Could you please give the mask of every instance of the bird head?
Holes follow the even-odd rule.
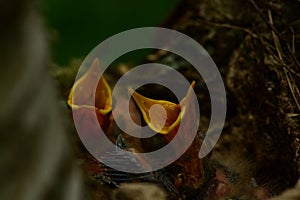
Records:
[[[96,57],[91,66],[84,75],[75,82],[71,90],[67,101],[68,105],[73,109],[73,113],[81,113],[80,116],[90,115],[87,113],[93,114],[94,111],[97,116],[98,122],[102,128],[102,129],[107,130],[109,125],[109,114],[112,109],[112,99],[111,90],[103,75],[99,79],[99,75],[101,71],[99,61]],[[90,88],[98,81],[96,88],[96,92]],[[91,122],[86,122],[85,119],[83,123],[87,123],[90,127]],[[95,94],[92,93],[95,92]]]

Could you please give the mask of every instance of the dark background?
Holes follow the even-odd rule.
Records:
[[[57,0],[48,0],[42,5],[47,24],[50,30],[50,39],[52,47],[52,56],[55,63],[61,66],[67,65],[72,58],[84,57],[95,47],[101,42],[107,38],[122,31],[138,27],[153,26],[160,26],[163,22],[171,13],[179,0],[154,0],[150,1],[132,0],[113,0],[101,1],[93,0],[79,1],[67,0],[63,1]],[[132,55],[136,58],[128,57],[126,58],[129,60],[142,58],[143,53]]]

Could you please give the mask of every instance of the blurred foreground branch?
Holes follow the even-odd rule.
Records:
[[[58,103],[56,97],[56,92],[52,81],[47,70],[48,61],[48,46],[45,36],[47,35],[41,21],[41,17],[37,13],[31,6],[32,1],[13,0],[15,1],[1,1],[0,6],[0,14],[1,12],[0,25],[1,29],[0,36],[0,42],[1,46],[0,55],[1,64],[0,83],[0,95],[1,99],[0,116],[0,128],[1,132],[0,137],[0,199],[25,200],[39,200],[43,199],[70,200],[85,199],[81,174],[73,159],[63,126],[63,121],[57,107]]]

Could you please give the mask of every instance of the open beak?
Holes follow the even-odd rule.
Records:
[[[140,110],[147,125],[154,131],[158,133],[164,134],[168,134],[175,130],[180,125],[181,119],[185,113],[186,107],[189,103],[190,97],[194,88],[195,82],[192,83],[187,93],[186,97],[182,99],[182,101],[178,104],[173,103],[168,101],[151,99],[141,95],[131,89],[128,90],[132,95],[133,98]]]
[[[100,69],[101,70],[98,59],[95,59],[89,70],[77,81],[74,84],[70,92],[69,97],[67,103],[72,109],[74,118],[78,118],[81,127],[86,130],[90,130],[91,133],[98,133],[97,128],[99,124],[106,133],[108,130],[111,125],[111,121],[109,113],[112,109],[112,96],[110,88],[103,75],[99,80]],[[97,118],[96,121],[91,119],[91,115],[93,115],[96,113]],[[91,87],[95,87],[96,84],[96,91]]]
[[[100,67],[99,60],[96,58],[93,63],[89,70],[74,84],[70,92],[69,97],[67,102],[69,106],[73,109],[82,108],[89,108],[96,109],[97,112],[102,115],[105,115],[111,111],[112,107],[112,97],[110,88],[103,75],[98,82],[95,95],[91,93],[95,92],[90,87],[99,79],[98,75],[101,69]]]

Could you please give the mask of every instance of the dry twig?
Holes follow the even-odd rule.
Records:
[[[276,35],[279,39],[280,40],[286,45],[288,52],[290,55],[293,61],[299,70],[300,70],[300,64],[297,58],[292,50],[292,49],[288,42],[283,38],[279,32],[275,27],[267,18],[262,11],[255,2],[254,0],[248,0],[252,5],[261,17],[266,23],[270,28]]]

